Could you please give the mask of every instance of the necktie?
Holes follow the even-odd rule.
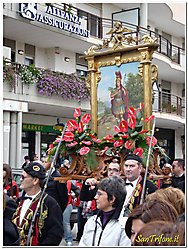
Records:
[[[130,182],[126,182],[125,185],[129,185],[133,187],[133,184]]]

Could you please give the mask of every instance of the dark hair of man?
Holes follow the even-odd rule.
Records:
[[[183,170],[185,169],[185,163],[184,159],[181,159],[177,158],[176,160],[176,158],[173,160],[178,162],[178,166],[182,166]]]
[[[30,160],[30,157],[26,155],[24,158],[26,160]]]
[[[126,195],[126,191],[124,181],[120,177],[116,176],[110,176],[112,177],[104,178],[98,185],[98,189],[103,191],[106,192],[108,197],[108,201],[112,200],[114,195],[115,199],[113,206],[114,208],[122,206],[125,200]]]

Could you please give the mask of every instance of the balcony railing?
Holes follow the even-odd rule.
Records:
[[[172,44],[172,43],[161,35],[149,29],[144,28],[130,23],[124,22],[122,22],[123,26],[124,26],[132,30],[138,40],[141,39],[142,36],[147,35],[151,36],[152,38],[156,38],[159,45],[158,50],[159,53],[163,54],[168,57],[174,62],[180,64],[182,55],[185,55],[185,49],[184,49]],[[64,10],[68,10],[82,18],[83,22],[82,25],[85,25],[84,29],[85,28],[89,29],[90,31],[91,36],[93,36],[101,39],[105,37],[107,31],[112,27],[115,22],[120,20],[115,20],[104,18],[99,17],[77,8],[69,5],[67,4],[58,4],[57,8],[63,8]]]
[[[91,36],[98,38],[102,38],[101,39],[105,37],[107,31],[113,26],[114,22],[118,21],[120,20],[114,20],[100,17],[87,12],[83,10],[64,3],[56,4],[57,3],[50,4],[52,3],[49,4],[58,8],[71,13],[77,15],[81,18],[81,27],[91,31],[90,32]],[[165,38],[161,35],[155,32],[148,29],[125,22],[122,22],[123,26],[124,26],[132,30],[132,32],[138,39],[139,40],[144,35],[148,35],[152,37],[153,38],[157,38],[157,41],[159,45],[158,50],[159,53],[163,54],[168,57],[174,62],[180,64],[182,60],[181,61],[181,57],[185,55],[185,49],[184,49],[173,44],[167,39]],[[6,11],[6,5],[4,4],[3,6]],[[11,11],[12,7],[8,6]]]
[[[182,98],[173,94],[165,92],[166,91],[155,91],[157,90],[153,91],[153,104],[152,108],[154,112],[160,112],[177,115],[183,117],[185,117],[185,100]]]
[[[70,100],[75,100],[79,102],[83,101],[88,100],[90,96],[89,91],[86,85],[85,78],[79,76],[75,74],[68,74],[61,72],[57,72],[47,69],[38,68],[33,65],[28,66],[15,63],[11,63],[10,61],[3,59],[3,74],[4,92],[11,92],[15,94],[27,94],[24,89],[28,88],[27,90],[28,92],[29,86],[33,86],[34,92],[31,92],[31,94],[38,95],[38,94],[46,96],[57,96],[61,97],[65,100],[72,99]]]
[[[60,79],[60,83],[62,83],[59,87],[59,78],[61,78],[61,74],[58,72],[36,68],[42,71],[44,78],[48,78],[47,82],[43,82],[45,87],[47,86],[48,82],[50,82],[50,87],[45,90],[47,95],[49,90],[49,95],[47,96],[55,95],[64,97],[66,100],[67,96],[64,92],[65,96],[61,94],[58,90],[62,90],[63,86],[63,82],[64,77],[66,77],[66,88],[69,81],[73,86],[77,86],[76,91],[76,92],[85,96],[85,99],[87,99],[86,97],[89,97],[89,92],[86,88],[85,81],[81,77],[76,77],[77,82],[73,81],[70,75],[65,75],[67,74],[62,75],[62,79]],[[176,115],[183,117],[185,116],[185,100],[180,97],[164,91],[159,91],[153,90],[153,99],[152,108],[154,112],[163,112]],[[4,91],[10,91],[15,94],[24,94],[25,85],[23,81],[21,81],[20,69],[23,65],[16,63],[12,63],[8,61],[4,60],[3,74],[4,84]],[[35,85],[36,94],[40,92],[41,87],[37,82]],[[84,88],[80,91],[80,88]],[[78,82],[79,84],[77,87]]]

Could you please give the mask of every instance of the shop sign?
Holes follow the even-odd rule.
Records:
[[[46,133],[48,132],[55,133],[59,134],[62,129],[62,126],[50,126],[35,124],[29,124],[23,123],[22,126],[22,130],[25,131],[37,131]]]
[[[38,4],[36,3],[19,3],[19,9],[21,17],[26,18],[30,20],[37,21],[53,27],[73,33],[88,38],[90,35],[90,31],[81,27],[82,22],[82,19],[76,15],[53,6],[49,5],[45,6],[45,10],[44,14],[40,9],[39,13]]]

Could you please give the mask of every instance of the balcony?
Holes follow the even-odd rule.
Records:
[[[72,38],[73,34],[68,36],[66,31],[60,31],[54,32],[54,28],[48,29],[39,29],[40,26],[34,25],[24,22],[16,21],[16,17],[18,12],[15,5],[14,7],[12,3],[10,4],[4,4],[4,14],[7,18],[4,18],[4,33],[5,37],[11,37],[15,40],[19,40],[21,36],[25,42],[29,44],[32,40],[32,43],[39,47],[54,47],[54,43],[59,47],[69,50],[71,50],[77,53],[83,52],[86,50],[95,42],[98,44],[98,39],[87,39],[87,43],[85,38],[76,36],[77,40],[77,46],[75,46],[75,38],[76,37]],[[62,10],[69,11],[74,14],[81,18],[81,28],[86,29],[90,31],[91,38],[104,38],[109,30],[117,20],[113,19],[102,18],[67,4],[55,4],[51,4]],[[156,38],[159,45],[158,49],[158,53],[162,54],[168,57],[172,62],[182,66],[184,59],[186,50],[173,44],[168,40],[157,33],[148,29],[138,26],[134,25],[130,23],[122,22],[123,25],[132,30],[131,34],[134,34],[139,41],[144,35],[149,35],[153,38]],[[62,44],[62,34],[66,35],[67,42]],[[14,19],[9,18],[12,11],[15,15]],[[47,39],[50,36],[49,32],[53,32],[52,35],[53,39]],[[12,32],[17,28],[19,32]],[[32,36],[34,32],[36,35]],[[31,29],[33,32],[32,34]]]
[[[185,100],[182,98],[173,94],[168,93],[163,91],[155,91],[157,90],[153,91],[153,111],[156,112],[164,113],[169,114],[176,115],[183,118],[185,117]]]
[[[75,74],[68,74],[37,68],[32,65],[28,66],[15,63],[11,63],[10,61],[4,60],[3,63],[3,95],[4,99],[11,100],[26,102],[29,104],[29,112],[47,115],[50,113],[55,116],[61,116],[63,115],[68,117],[72,114],[74,109],[78,107],[82,108],[83,111],[90,109],[89,103],[89,99],[90,95],[85,82],[83,78],[79,77]]]
[[[156,38],[159,45],[158,50],[158,52],[166,56],[172,60],[172,62],[174,62],[178,64],[181,64],[182,60],[181,56],[185,56],[185,49],[184,49],[172,44],[171,42],[159,34],[149,29],[146,29],[142,27],[134,25],[130,23],[122,22],[123,25],[132,30],[132,32],[137,38],[139,41],[144,35],[148,35],[152,37],[152,38]],[[118,20],[102,18],[91,14],[87,12],[66,4],[62,4],[57,7],[61,8],[59,7],[63,5],[63,9],[65,10],[71,7],[71,11],[81,17],[85,26],[85,28],[90,29],[90,35],[100,39],[104,38],[106,33],[113,25]]]
[[[70,75],[62,73],[36,68],[34,66],[30,66],[30,68],[33,73],[30,74],[28,79],[28,70],[23,73],[23,65],[16,63],[11,63],[10,61],[4,60],[3,74],[4,84],[4,98],[9,99],[16,100],[39,103],[47,105],[61,106],[69,107],[73,105],[73,108],[78,107],[78,105],[84,105],[89,102],[89,92],[86,86],[85,81],[83,78],[74,75]],[[185,117],[185,100],[178,96],[162,91],[158,91],[154,90],[153,93],[153,111],[163,113],[169,114],[176,115],[180,117]],[[66,92],[66,88],[70,87],[67,85],[70,84],[71,90]],[[39,79],[32,77],[32,74],[38,75]],[[76,97],[74,94],[70,96],[68,92],[72,92],[76,93]],[[53,104],[49,102],[49,98],[53,98]],[[41,74],[46,81],[40,79]],[[24,66],[24,68],[28,69],[28,66]],[[26,82],[27,78],[29,82]],[[74,87],[71,84],[73,83]],[[75,84],[75,80],[77,81]]]

